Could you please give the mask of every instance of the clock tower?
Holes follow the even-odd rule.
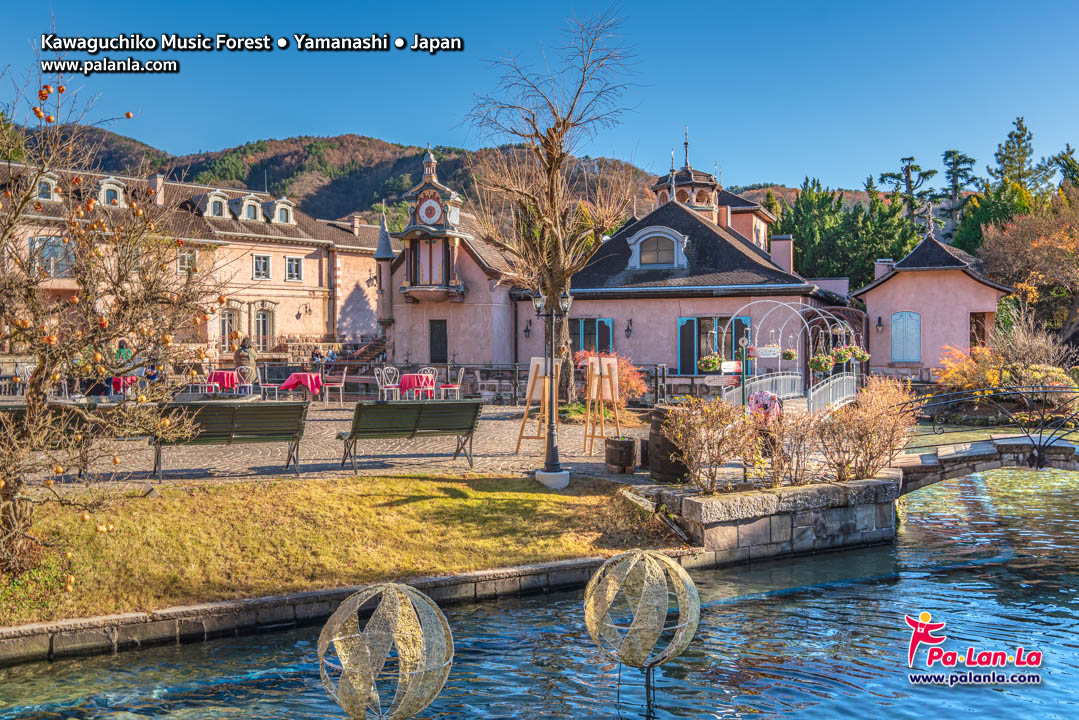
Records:
[[[429,145],[423,159],[423,176],[421,182],[403,195],[404,199],[411,202],[408,225],[394,236],[402,241],[405,247],[406,277],[401,289],[407,302],[426,302],[446,300],[459,301],[463,300],[465,290],[458,273],[457,259],[461,241],[460,218],[462,199],[457,193],[439,182],[437,175],[437,162]]]

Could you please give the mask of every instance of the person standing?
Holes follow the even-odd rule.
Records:
[[[244,338],[234,355],[234,362],[237,369],[242,366],[251,368],[253,379],[257,374],[256,364],[257,358],[257,353],[251,346],[250,338]]]

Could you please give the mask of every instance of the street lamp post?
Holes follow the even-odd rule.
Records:
[[[566,316],[572,304],[572,298],[564,287],[556,302],[552,302],[539,291],[533,293],[532,300],[537,316],[544,318],[546,331],[545,356],[545,372],[548,382],[548,406],[545,457],[543,473],[549,475],[561,474],[565,472],[560,465],[556,427],[557,399],[556,379],[554,375],[556,346],[554,337],[555,319]]]

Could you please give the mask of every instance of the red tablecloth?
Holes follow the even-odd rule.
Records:
[[[300,387],[304,387],[317,397],[322,389],[322,379],[319,373],[300,372],[298,373],[292,373],[280,387],[279,390],[292,390]]]
[[[209,374],[207,382],[211,385],[216,385],[222,391],[231,391],[237,384],[237,375],[235,371],[214,371]]]
[[[399,386],[402,397],[406,396],[411,390],[418,390],[427,394],[432,398],[434,397],[434,377],[430,375],[422,375],[418,373],[400,375]]]
[[[112,388],[113,392],[118,393],[124,392],[127,388],[137,383],[138,377],[136,376],[114,376],[112,379]]]

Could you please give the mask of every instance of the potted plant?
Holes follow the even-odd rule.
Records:
[[[819,372],[829,372],[835,366],[835,361],[832,355],[825,353],[821,353],[810,358],[809,363],[810,369]]]
[[[869,361],[870,355],[865,349],[860,346],[855,345],[851,347],[850,345],[852,354],[851,356],[853,360],[859,363],[865,363]]]
[[[605,441],[605,463],[609,472],[618,473],[632,473],[635,465],[635,442],[633,438],[625,437],[607,437]]]
[[[790,361],[797,360],[798,356],[797,349],[789,348],[782,350],[781,355],[781,359]]]
[[[698,362],[698,368],[704,372],[716,372],[720,370],[722,361],[721,356],[713,353],[700,358]]]
[[[851,360],[852,356],[852,350],[850,345],[843,345],[842,346],[838,346],[833,349],[831,355],[835,364],[839,364],[841,365]]]

